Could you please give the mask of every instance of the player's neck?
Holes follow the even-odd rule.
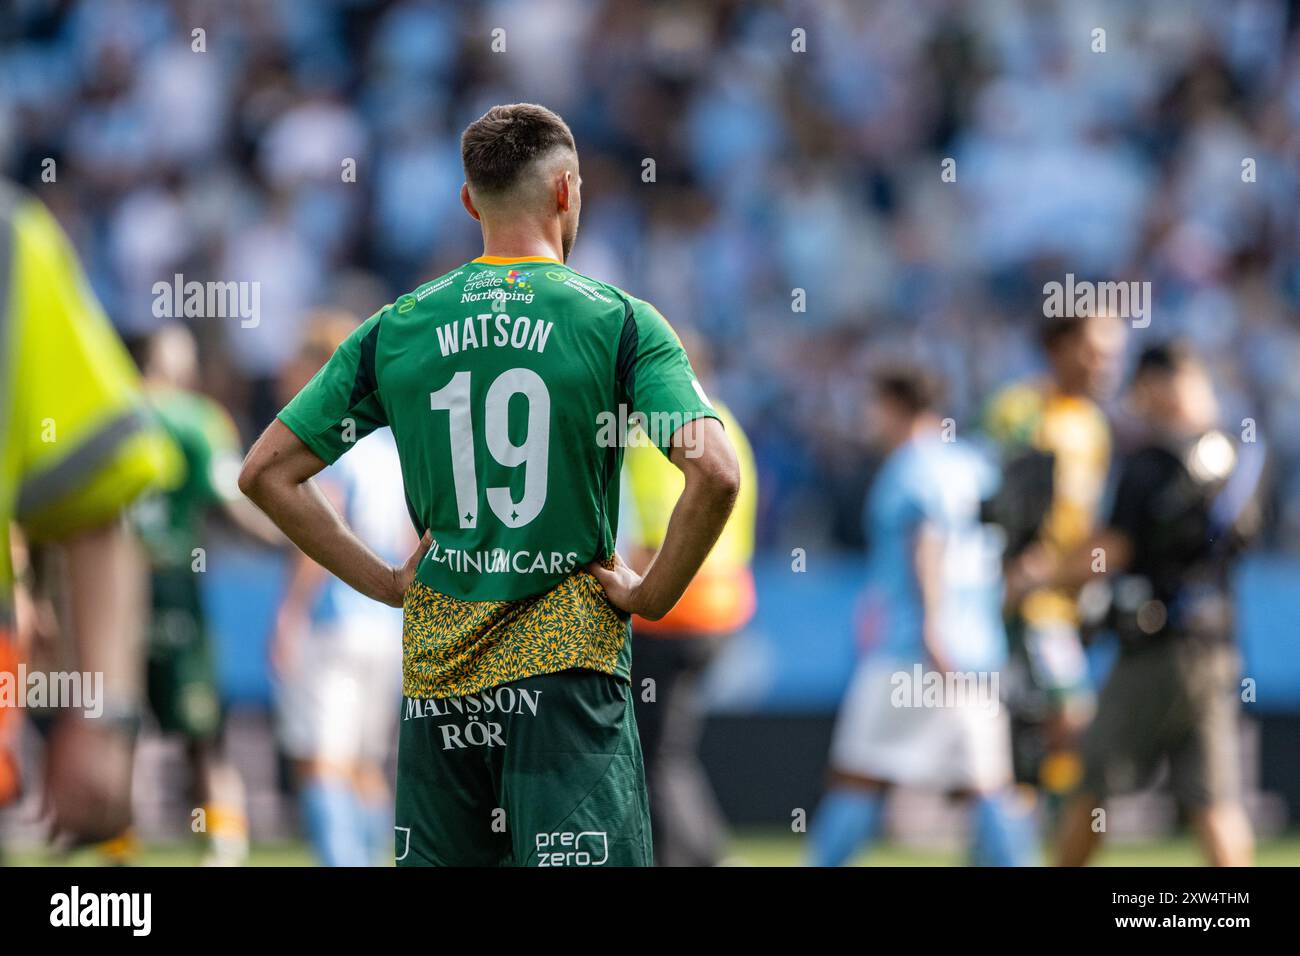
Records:
[[[913,442],[933,438],[939,434],[941,423],[937,416],[930,414],[922,414],[913,419],[906,429],[898,436],[894,449],[904,446]]]
[[[914,437],[933,437],[941,428],[943,423],[939,415],[928,411],[917,416],[912,423],[912,433]]]
[[[541,227],[532,223],[524,223],[504,225],[490,225],[483,223],[483,256],[504,259],[544,257],[559,262],[564,261],[560,231],[557,223],[552,227]]]

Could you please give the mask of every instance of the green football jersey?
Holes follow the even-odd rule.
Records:
[[[652,306],[550,259],[481,257],[419,287],[366,320],[278,417],[320,457],[331,463],[360,438],[382,425],[391,427],[399,452],[408,508],[417,530],[429,530],[435,542],[417,569],[416,608],[408,592],[406,616],[407,696],[445,695],[574,665],[621,672],[606,648],[607,667],[594,663],[563,602],[531,617],[509,606],[558,591],[590,562],[612,555],[617,528],[618,489],[625,427],[636,415],[666,454],[677,427],[699,417],[716,417],[673,330]],[[574,653],[547,656],[546,641],[571,640]],[[489,602],[500,611],[449,606],[445,602]],[[413,681],[413,661],[425,676]],[[426,651],[412,655],[413,641]],[[562,639],[553,628],[568,628]]]
[[[203,543],[206,518],[211,509],[238,496],[237,482],[241,459],[237,430],[229,416],[219,404],[203,395],[175,388],[150,388],[147,392],[149,403],[158,420],[183,454],[184,474],[174,486],[141,499],[132,509],[132,517],[155,570],[188,568],[193,560],[193,549]]]

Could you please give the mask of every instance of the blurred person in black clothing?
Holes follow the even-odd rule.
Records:
[[[1168,764],[1168,785],[1190,817],[1209,861],[1215,865],[1249,865],[1253,857],[1253,836],[1243,805],[1238,730],[1238,656],[1235,648],[1231,575],[1237,554],[1259,527],[1264,451],[1258,443],[1234,441],[1216,427],[1218,407],[1208,373],[1200,360],[1182,343],[1152,346],[1141,354],[1132,384],[1132,400],[1144,433],[1122,465],[1110,518],[1084,549],[1054,571],[1044,572],[1028,556],[1012,569],[1008,586],[1021,590],[1043,583],[1082,584],[1103,573],[1111,591],[1110,620],[1122,648],[1099,698],[1097,714],[1083,741],[1084,776],[1061,820],[1058,863],[1082,866],[1098,846],[1105,828],[1097,811],[1108,797],[1149,785],[1162,765]]]

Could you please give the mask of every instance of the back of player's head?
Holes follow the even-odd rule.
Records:
[[[1040,329],[1040,341],[1044,350],[1050,353],[1055,351],[1062,346],[1077,338],[1090,318],[1086,316],[1062,316],[1049,319]]]
[[[304,331],[296,355],[281,368],[277,384],[277,396],[285,404],[303,388],[316,372],[327,363],[336,350],[357,327],[358,323],[355,317],[346,310],[332,307],[325,307],[314,310],[306,321]]]
[[[1086,395],[1096,399],[1105,397],[1115,383],[1119,360],[1122,356],[1125,337],[1125,324],[1112,312],[1097,312],[1089,315],[1052,317],[1040,327],[1040,339],[1057,386],[1066,393]]]
[[[143,371],[147,377],[182,387],[192,387],[196,384],[198,369],[198,357],[197,346],[193,333],[179,321],[169,321],[161,326],[149,336],[143,351]]]
[[[1189,344],[1181,340],[1170,340],[1148,346],[1140,353],[1135,368],[1133,377],[1135,382],[1160,377],[1167,377],[1188,369],[1195,369],[1201,366],[1200,360]]]
[[[519,182],[524,173],[539,159],[558,149],[563,149],[576,154],[576,145],[570,129],[562,118],[551,110],[537,104],[519,103],[493,107],[467,127],[461,137],[461,151],[466,181],[477,198],[498,196],[510,192]]]
[[[894,364],[879,368],[872,374],[871,387],[877,397],[892,402],[909,414],[915,416],[937,410],[943,399],[944,388],[940,378],[928,370],[912,364]]]
[[[299,353],[300,360],[313,370],[324,365],[343,342],[356,328],[358,323],[354,317],[344,310],[326,307],[315,310],[308,318]]]
[[[1139,411],[1154,424],[1183,432],[1200,433],[1214,426],[1219,417],[1219,407],[1209,370],[1197,353],[1185,341],[1171,340],[1146,347],[1139,356],[1132,379],[1132,393]]]

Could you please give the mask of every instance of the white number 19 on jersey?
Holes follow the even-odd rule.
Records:
[[[514,368],[504,372],[493,381],[485,396],[482,422],[487,450],[494,460],[507,467],[526,466],[522,499],[514,501],[507,485],[486,488],[487,502],[498,519],[511,528],[522,527],[536,518],[543,508],[547,492],[550,416],[550,396],[544,381],[530,368]],[[453,478],[460,527],[464,529],[477,527],[479,499],[475,461],[474,424],[471,409],[470,371],[459,371],[443,388],[430,393],[431,411],[448,411]],[[516,445],[509,440],[508,404],[515,394],[524,394],[528,404],[527,430],[522,444]]]

